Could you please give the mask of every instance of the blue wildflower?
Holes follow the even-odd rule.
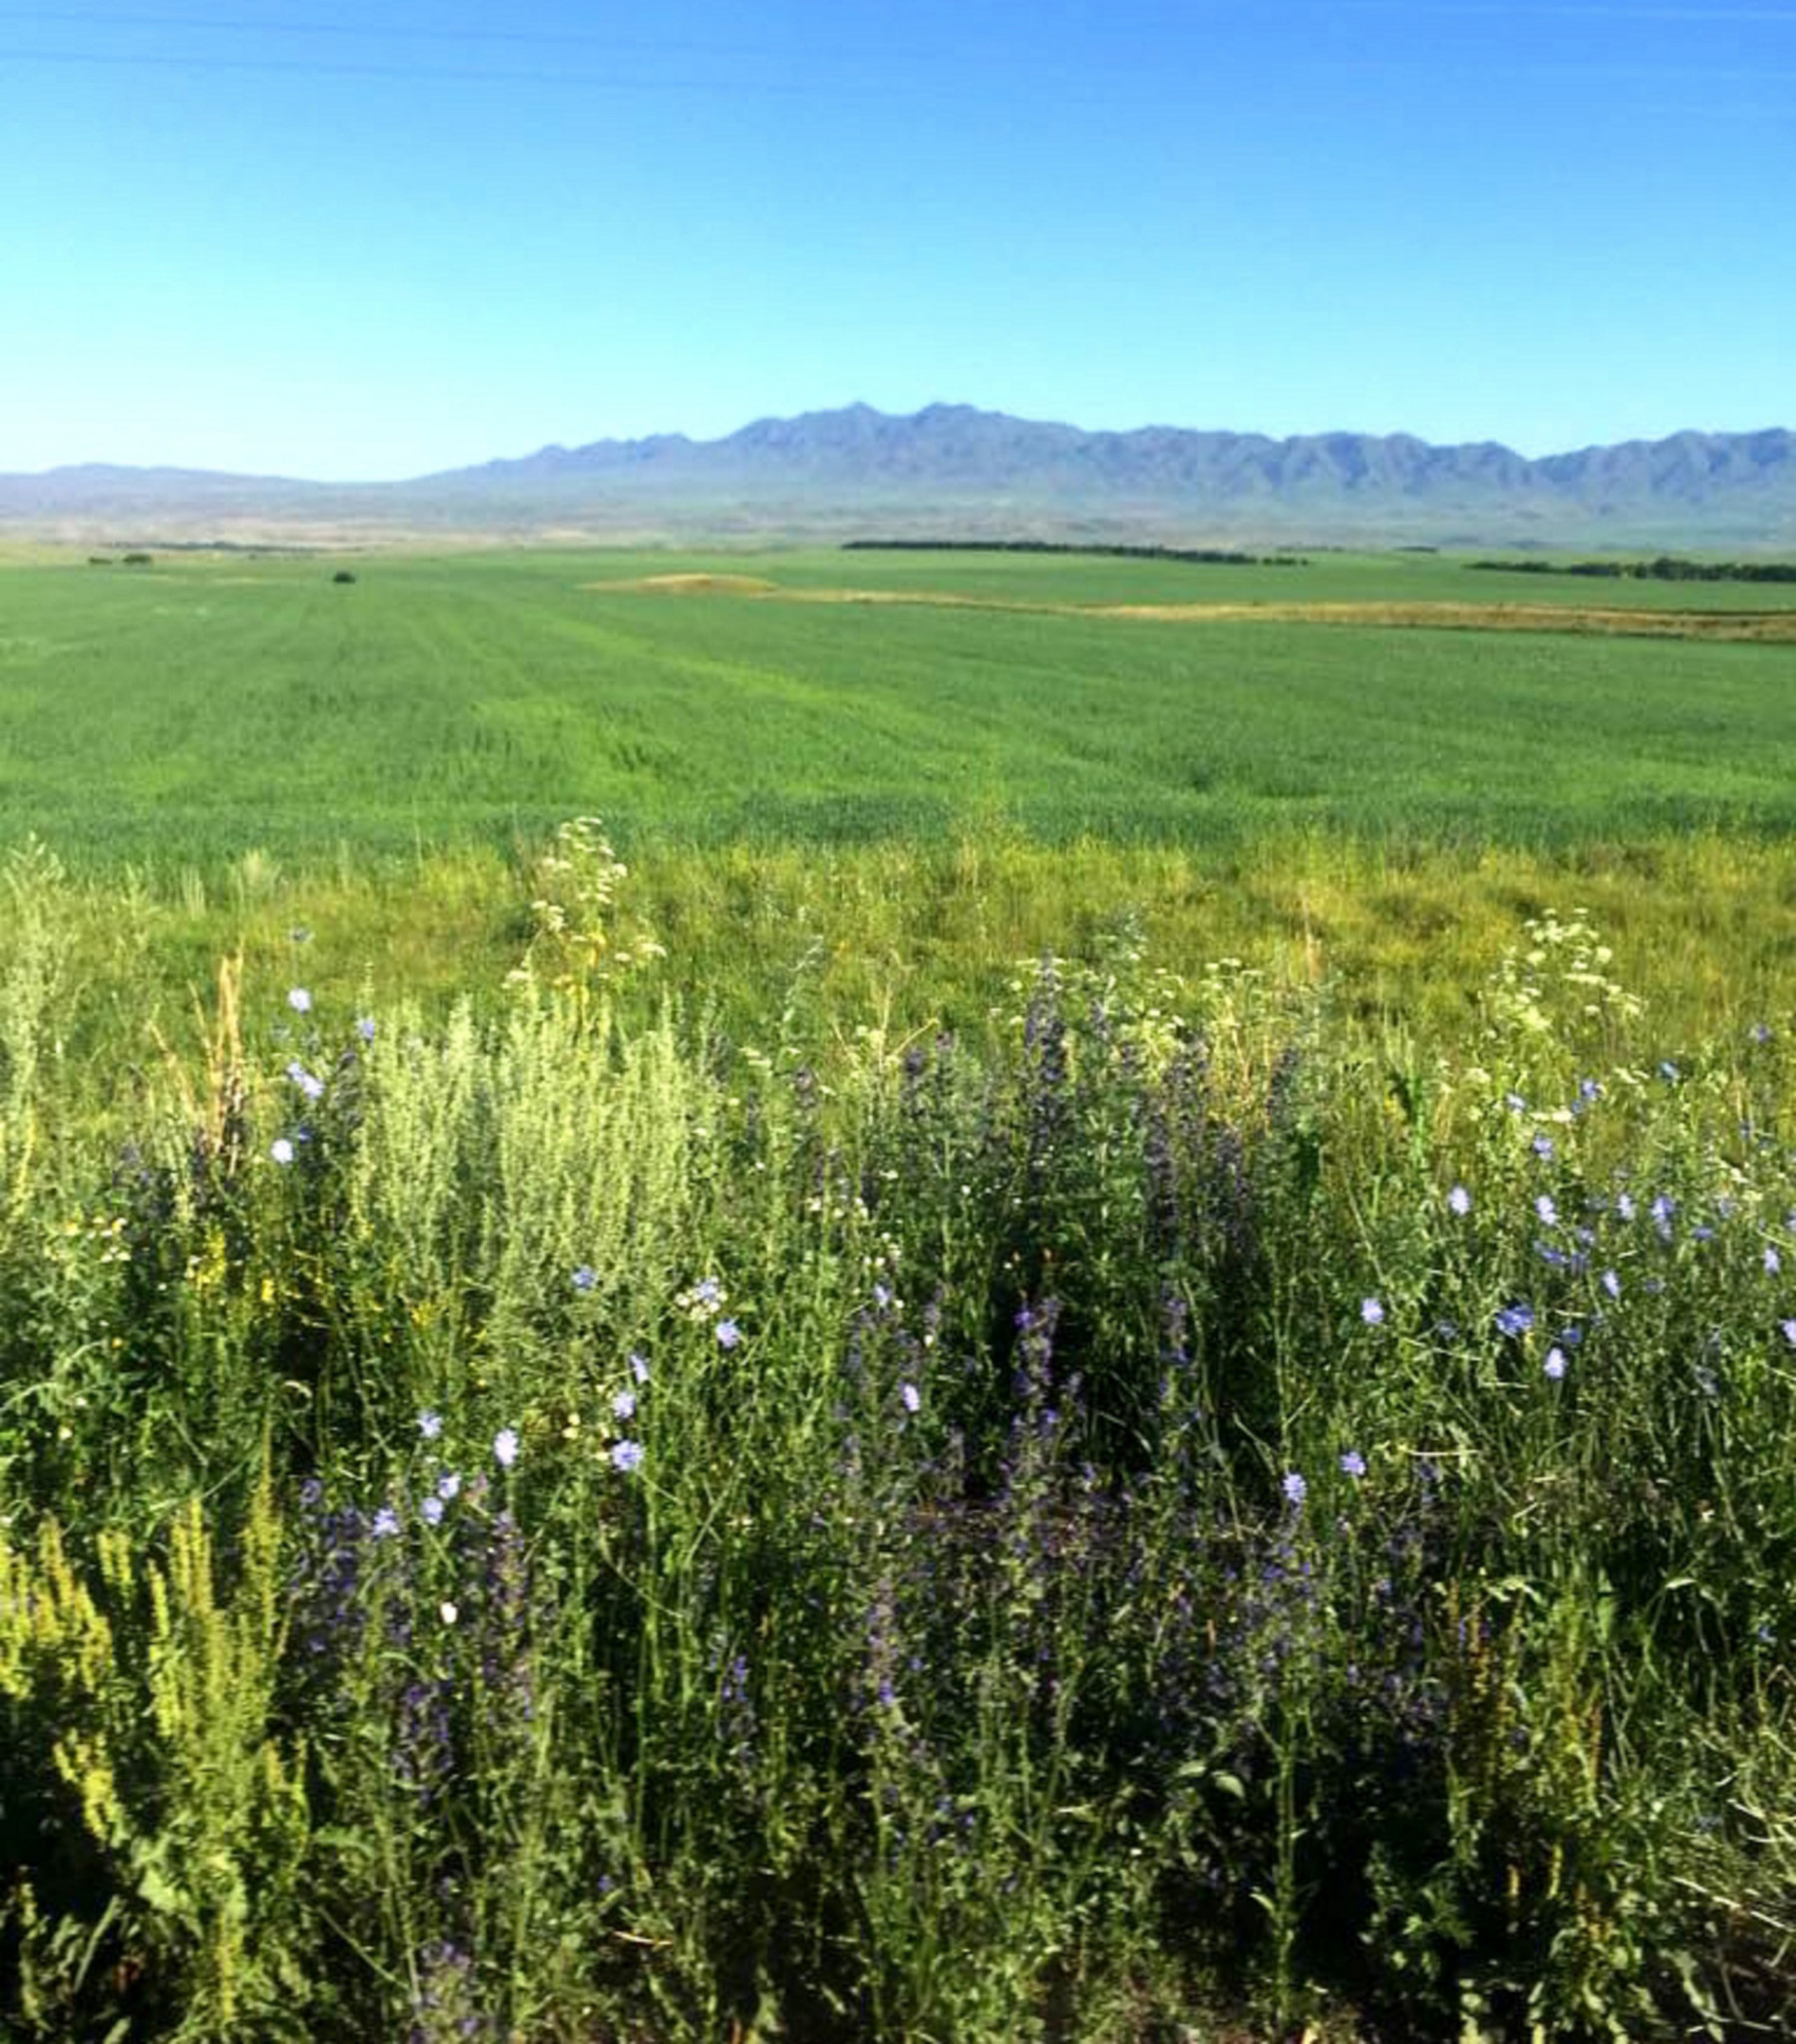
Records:
[[[1282,1479],[1281,1488],[1286,1499],[1293,1508],[1301,1507],[1307,1496],[1307,1483],[1300,1473],[1293,1471],[1285,1474]]]
[[[439,1437],[443,1423],[441,1415],[436,1411],[427,1409],[419,1414],[416,1423],[421,1437],[426,1440],[433,1440]]]
[[[1363,1322],[1369,1326],[1377,1326],[1384,1323],[1386,1316],[1385,1308],[1381,1300],[1375,1296],[1367,1296],[1361,1301],[1360,1314]]]
[[[306,988],[295,986],[288,991],[287,1000],[289,1007],[295,1012],[301,1014],[309,1013],[312,1008],[312,996]]]
[[[727,1350],[737,1345],[741,1338],[741,1331],[736,1321],[732,1318],[724,1318],[717,1322],[715,1328],[715,1336],[719,1345]]]
[[[575,1269],[571,1276],[571,1282],[578,1291],[587,1292],[593,1289],[597,1282],[597,1272],[589,1265],[583,1264]]]
[[[496,1434],[493,1444],[493,1451],[495,1458],[503,1468],[509,1468],[515,1463],[520,1447],[520,1438],[516,1430],[510,1427],[504,1427]]]
[[[1364,1456],[1358,1451],[1349,1449],[1340,1455],[1339,1464],[1341,1471],[1351,1478],[1358,1479],[1365,1475],[1367,1466]]]
[[[293,1143],[284,1136],[274,1140],[270,1147],[269,1155],[275,1163],[286,1167],[292,1163],[295,1155]]]
[[[627,1439],[618,1441],[612,1448],[610,1458],[614,1467],[624,1473],[632,1473],[640,1467],[646,1455],[643,1445],[638,1441]]]
[[[387,1538],[399,1534],[400,1522],[396,1509],[391,1504],[384,1504],[376,1510],[371,1525],[371,1532],[375,1538]]]
[[[915,1414],[920,1410],[921,1396],[918,1386],[914,1382],[906,1381],[900,1385],[900,1399],[907,1413]]]
[[[1622,1288],[1621,1281],[1616,1271],[1610,1267],[1602,1273],[1600,1282],[1605,1292],[1613,1299],[1620,1299]]]
[[[1558,1381],[1565,1377],[1568,1367],[1568,1360],[1563,1349],[1557,1345],[1549,1349],[1543,1365],[1545,1375],[1551,1380]]]
[[[621,1420],[628,1420],[634,1416],[637,1404],[635,1393],[628,1388],[619,1392],[612,1400],[612,1411],[615,1417]]]
[[[1498,1330],[1507,1336],[1517,1336],[1530,1330],[1534,1324],[1534,1313],[1532,1307],[1525,1302],[1517,1302],[1499,1310],[1494,1317]]]
[[[1535,1205],[1537,1215],[1543,1226],[1554,1227],[1559,1224],[1559,1215],[1556,1203],[1550,1195],[1544,1194],[1537,1198]]]
[[[1451,1212],[1457,1216],[1464,1217],[1470,1213],[1472,1206],[1472,1198],[1467,1188],[1462,1184],[1455,1184],[1447,1196],[1447,1203]]]

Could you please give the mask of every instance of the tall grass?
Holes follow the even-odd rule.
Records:
[[[1278,2030],[1474,2038],[1727,2035],[1789,2021],[1796,1914],[1789,1642],[1796,1623],[1796,1230],[1785,1013],[1737,1008],[1666,1044],[1600,924],[1569,911],[1516,921],[1453,1015],[1356,1013],[1323,972],[1172,949],[1120,913],[1003,981],[965,1024],[815,992],[822,961],[746,1001],[706,997],[724,914],[682,924],[590,833],[535,879],[487,998],[422,1002],[330,985],[321,934],[220,977],[190,1035],[127,1038],[113,993],[84,1021],[57,961],[83,940],[69,880],[35,852],[12,865],[1,997],[0,1808],[4,2021],[21,2038],[1157,2037],[1251,2018]],[[1012,917],[1033,853],[965,846],[979,879],[848,866],[824,884],[772,869],[819,920],[845,874],[900,931],[952,914]]]

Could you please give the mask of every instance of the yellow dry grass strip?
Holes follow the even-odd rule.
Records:
[[[935,591],[789,587],[755,576],[711,573],[681,573],[585,586],[608,593],[725,596],[806,604],[923,607],[1181,623],[1286,622],[1379,627],[1683,638],[1796,644],[1796,610],[1712,611],[1430,601],[1307,601],[1144,603],[1075,603]]]

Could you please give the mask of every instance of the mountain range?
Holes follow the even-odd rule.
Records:
[[[340,484],[194,470],[90,464],[0,477],[0,532],[91,543],[373,542],[410,536],[497,539],[713,540],[949,537],[1185,543],[1715,546],[1761,551],[1796,548],[1796,434],[1781,427],[1746,433],[1688,432],[1530,459],[1494,441],[1439,446],[1407,434],[1331,433],[1288,437],[1155,426],[1100,432],[945,403],[899,417],[861,405],[763,420],[709,442],[674,433],[562,447],[396,482]]]

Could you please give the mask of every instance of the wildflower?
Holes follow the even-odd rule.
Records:
[[[1536,1156],[1544,1161],[1551,1161],[1555,1155],[1555,1145],[1550,1137],[1542,1133],[1533,1138],[1531,1146]]]
[[[274,1140],[270,1147],[270,1156],[275,1163],[282,1166],[289,1166],[294,1160],[294,1147],[291,1141],[283,1136]]]
[[[645,1451],[642,1444],[636,1440],[626,1439],[616,1443],[611,1451],[611,1460],[614,1467],[624,1473],[632,1473],[640,1467],[644,1459]]]
[[[1284,1496],[1293,1508],[1300,1508],[1307,1497],[1307,1483],[1300,1473],[1293,1471],[1283,1475],[1281,1486]]]
[[[1377,1296],[1367,1296],[1361,1301],[1360,1314],[1363,1322],[1369,1326],[1377,1326],[1385,1323],[1386,1313],[1382,1302]]]
[[[1768,1275],[1778,1275],[1781,1270],[1781,1256],[1774,1245],[1766,1245],[1763,1252],[1763,1268]]]
[[[1796,1347],[1796,1318],[1786,1318],[1781,1321],[1781,1330],[1786,1340],[1792,1347]]]
[[[611,1408],[615,1417],[621,1420],[630,1420],[635,1414],[637,1402],[634,1391],[626,1389],[619,1392],[613,1399]]]
[[[1624,1222],[1630,1223],[1636,1216],[1636,1206],[1631,1196],[1624,1191],[1617,1194],[1615,1205],[1616,1214]]]
[[[306,988],[295,986],[288,991],[287,1000],[289,1007],[295,1012],[302,1015],[311,1012],[313,1003],[311,994]]]
[[[1499,1310],[1494,1317],[1498,1330],[1507,1336],[1515,1336],[1529,1331],[1534,1324],[1533,1308],[1525,1302],[1517,1302]]]
[[[692,1286],[690,1296],[694,1304],[706,1307],[715,1307],[722,1302],[723,1295],[719,1279],[713,1277],[707,1277]]]
[[[1768,1024],[1761,1021],[1754,1024],[1749,1032],[1751,1039],[1754,1043],[1763,1046],[1772,1040],[1774,1032]]]
[[[372,1017],[362,1017],[357,1019],[354,1025],[357,1035],[364,1044],[371,1043],[376,1037],[376,1023]]]
[[[651,1373],[649,1361],[640,1352],[632,1351],[628,1359],[634,1376],[639,1385],[648,1382]]]
[[[1611,1268],[1603,1272],[1600,1280],[1602,1287],[1611,1299],[1620,1299],[1622,1288],[1621,1281],[1616,1271]]]
[[[921,1396],[918,1386],[914,1382],[906,1381],[900,1385],[900,1399],[906,1411],[911,1414],[915,1414],[920,1410]]]
[[[437,1479],[436,1494],[444,1502],[453,1501],[459,1493],[462,1480],[457,1472],[449,1471],[444,1473]]]
[[[1358,1479],[1365,1475],[1367,1466],[1365,1459],[1358,1450],[1349,1450],[1342,1453],[1339,1459],[1339,1465],[1342,1472],[1351,1478]]]
[[[493,1444],[494,1457],[503,1468],[510,1468],[516,1460],[520,1445],[519,1435],[514,1428],[504,1427],[496,1434]]]
[[[1549,1350],[1543,1365],[1545,1376],[1554,1381],[1559,1381],[1565,1376],[1568,1366],[1568,1360],[1563,1349],[1556,1345]]]
[[[1456,1216],[1463,1217],[1470,1213],[1472,1206],[1472,1198],[1467,1188],[1462,1184],[1455,1184],[1447,1196],[1447,1203],[1451,1212]]]
[[[1658,1074],[1665,1082],[1673,1084],[1677,1082],[1681,1076],[1678,1066],[1668,1059],[1661,1061],[1658,1067]]]
[[[717,1322],[715,1328],[715,1336],[719,1345],[727,1350],[737,1345],[741,1338],[741,1333],[737,1322],[732,1318],[724,1318]]]
[[[421,1513],[426,1523],[432,1526],[439,1525],[445,1513],[445,1504],[439,1496],[431,1494],[424,1499],[421,1508]]]
[[[583,1292],[592,1291],[597,1281],[597,1274],[591,1266],[583,1264],[571,1274],[571,1281],[576,1289]]]
[[[398,1513],[392,1505],[388,1504],[377,1508],[372,1521],[371,1532],[375,1538],[387,1538],[399,1534],[400,1524]]]
[[[1505,1102],[1512,1113],[1520,1114],[1527,1111],[1527,1103],[1524,1097],[1517,1093],[1512,1091],[1505,1096]]]
[[[1543,1225],[1549,1227],[1557,1226],[1559,1222],[1559,1215],[1555,1201],[1550,1195],[1543,1194],[1536,1199],[1535,1206],[1538,1217]]]
[[[452,1626],[458,1621],[459,1611],[455,1603],[450,1600],[444,1600],[439,1607],[439,1615],[443,1624],[447,1626]]]
[[[892,1303],[893,1294],[889,1287],[881,1282],[875,1282],[872,1287],[872,1298],[876,1307],[883,1310]]]
[[[433,1440],[439,1437],[443,1422],[440,1414],[433,1410],[425,1410],[419,1414],[416,1423],[421,1437],[426,1440]]]

